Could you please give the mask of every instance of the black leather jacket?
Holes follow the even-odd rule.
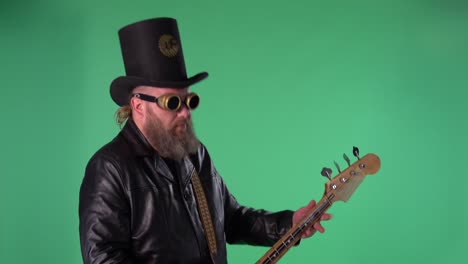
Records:
[[[215,257],[215,263],[227,263],[226,243],[233,243],[272,246],[291,226],[293,211],[273,213],[241,206],[229,192],[222,179],[217,172],[204,146],[200,147],[197,154],[178,163],[173,174],[162,158],[152,149],[133,121],[129,120],[117,137],[98,151],[88,163],[80,191],[79,210],[81,251],[85,263],[211,263],[209,253],[190,180],[194,168],[198,172],[209,204],[217,240],[218,253]]]

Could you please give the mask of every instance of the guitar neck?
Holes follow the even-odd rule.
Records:
[[[262,256],[255,264],[273,264],[277,262],[290,248],[298,242],[304,232],[311,227],[318,221],[319,221],[321,216],[332,204],[333,197],[327,197],[325,194],[322,198],[314,208],[314,209],[307,213],[305,217],[301,221],[296,224],[281,238],[275,243],[271,249]]]

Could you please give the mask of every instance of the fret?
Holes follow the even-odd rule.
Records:
[[[274,252],[275,250],[275,254],[273,256],[275,259],[279,254],[278,250],[275,249]]]
[[[282,252],[286,247],[287,249],[287,247],[283,242],[278,246],[277,250],[278,252]]]

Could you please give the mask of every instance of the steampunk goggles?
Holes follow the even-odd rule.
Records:
[[[161,96],[157,97],[139,93],[137,93],[132,95],[145,101],[152,102],[156,103],[159,107],[165,110],[175,112],[179,110],[182,105],[182,100],[189,110],[193,110],[197,108],[200,101],[200,97],[195,93],[189,93],[183,100],[179,95],[173,94],[165,94]]]

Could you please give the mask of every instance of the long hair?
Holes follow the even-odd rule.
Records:
[[[117,110],[115,113],[115,117],[116,121],[120,128],[122,128],[122,127],[128,119],[131,119],[132,111],[132,109],[130,105],[124,105],[117,109]]]

